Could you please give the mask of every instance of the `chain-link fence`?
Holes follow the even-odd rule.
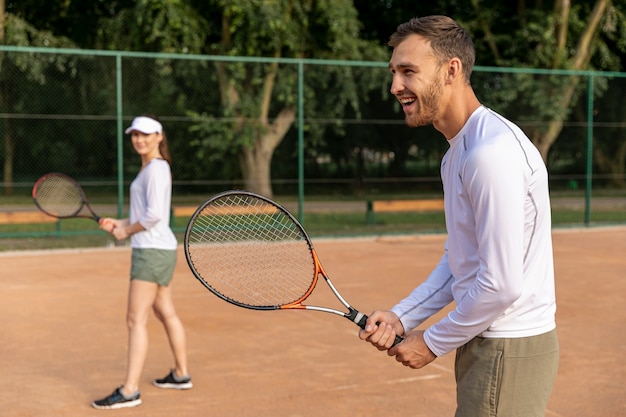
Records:
[[[12,214],[36,210],[29,195],[37,178],[50,171],[62,172],[76,178],[84,187],[92,205],[104,215],[124,216],[129,185],[141,165],[123,131],[134,116],[145,113],[158,115],[164,125],[173,158],[174,205],[195,205],[220,190],[250,186],[243,178],[255,165],[244,160],[267,151],[267,143],[279,143],[271,155],[270,188],[277,198],[300,203],[297,210],[305,210],[311,201],[360,202],[380,198],[440,197],[439,163],[448,143],[431,127],[411,129],[405,126],[400,106],[388,91],[390,80],[386,63],[226,57],[9,47],[3,45],[0,49],[0,158],[3,168],[3,180],[0,184],[0,212]],[[593,221],[623,222],[626,175],[626,108],[622,105],[626,89],[626,74],[475,67],[472,81],[480,101],[519,124],[547,157],[554,202],[569,202],[575,213],[571,223],[588,224]],[[96,226],[82,222],[71,226],[11,221],[7,215],[0,227],[0,237],[99,233]],[[605,210],[618,214],[596,216]],[[173,224],[179,232],[185,224]],[[261,173],[255,180],[265,180]]]

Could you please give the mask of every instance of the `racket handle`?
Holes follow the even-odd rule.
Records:
[[[360,328],[365,329],[366,323],[368,316],[364,314],[360,313],[362,315],[361,319],[357,322],[357,324]],[[401,336],[396,334],[394,342],[391,347],[393,347],[402,342],[405,339]],[[375,324],[380,325],[380,321]]]
[[[405,339],[401,336],[396,334],[394,342],[391,347],[393,347],[402,342]]]

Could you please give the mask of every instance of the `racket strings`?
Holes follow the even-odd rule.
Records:
[[[35,200],[42,210],[57,217],[68,217],[77,214],[83,206],[84,199],[82,191],[79,185],[64,176],[54,175],[49,175],[40,182],[34,194]]]
[[[307,237],[298,225],[285,212],[263,200],[247,195],[229,195],[224,198],[211,202],[195,217],[189,233],[189,254],[196,270],[210,287],[223,296],[240,304],[257,307],[265,307],[285,305],[299,300],[306,294],[313,284],[315,276],[315,266]]]

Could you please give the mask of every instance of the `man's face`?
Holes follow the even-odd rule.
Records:
[[[443,84],[440,65],[438,65],[429,41],[417,35],[411,35],[394,48],[389,64],[389,68],[392,75],[391,93],[395,95],[401,104],[405,115],[405,120],[408,126],[415,127],[433,124],[439,114],[439,107],[443,92]]]

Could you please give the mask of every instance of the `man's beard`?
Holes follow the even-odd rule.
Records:
[[[406,114],[405,119],[406,124],[410,127],[426,126],[432,124],[438,113],[439,102],[443,92],[443,86],[441,81],[436,75],[433,81],[421,97],[421,101],[417,99],[416,104],[417,111],[411,114]]]

